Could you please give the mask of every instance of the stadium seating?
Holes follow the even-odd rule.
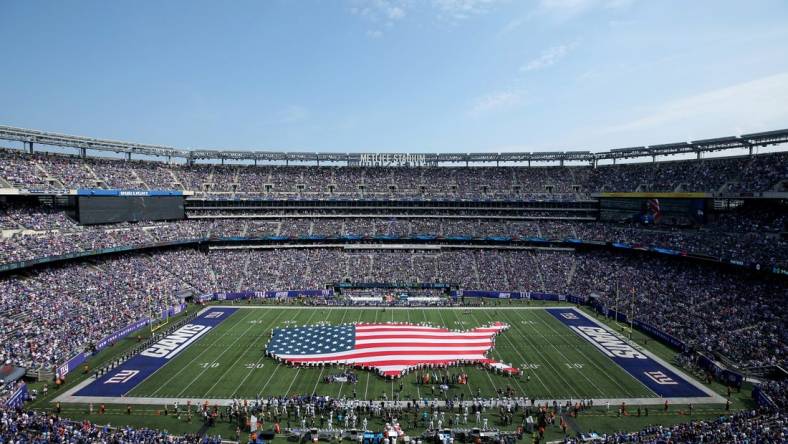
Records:
[[[783,180],[788,179],[788,154],[782,153],[743,157],[630,164],[607,165],[594,168],[586,166],[393,168],[290,166],[267,165],[261,166],[201,164],[190,166],[148,161],[129,161],[39,153],[29,154],[9,149],[0,149],[0,180],[12,187],[41,190],[88,188],[155,189],[187,190],[209,198],[243,197],[335,199],[348,198],[458,200],[575,200],[588,197],[589,193],[604,191],[647,191],[758,192],[784,188]]]
[[[334,248],[199,251],[188,248],[148,254],[125,254],[118,257],[49,268],[0,281],[3,311],[8,314],[2,321],[3,352],[0,359],[10,359],[19,365],[50,368],[114,330],[177,302],[177,295],[185,290],[199,294],[217,291],[315,289],[346,280],[353,282],[445,282],[466,289],[548,292],[584,296],[596,293],[608,307],[616,304],[616,287],[625,301],[633,290],[637,299],[636,316],[680,338],[698,350],[720,354],[742,366],[785,365],[788,347],[780,334],[787,308],[779,302],[786,290],[784,283],[747,279],[704,266],[689,266],[665,259],[648,259],[603,253],[582,253],[521,250],[469,249],[435,251],[353,251]],[[18,303],[19,297],[26,299],[25,310]]]
[[[631,244],[667,248],[719,258],[733,259],[765,265],[788,266],[788,242],[777,235],[785,228],[786,216],[777,214],[753,213],[722,216],[701,228],[649,227],[592,221],[579,221],[568,218],[553,220],[489,220],[468,218],[454,219],[401,218],[311,218],[270,218],[264,219],[242,218],[238,216],[255,216],[254,212],[230,213],[220,211],[194,212],[191,220],[98,226],[80,226],[67,217],[65,213],[44,207],[16,206],[0,206],[0,230],[8,230],[15,235],[0,240],[0,263],[6,263],[121,246],[141,246],[161,242],[208,238],[286,236],[293,238],[312,236],[336,237],[350,235],[365,237],[388,235],[403,237],[426,235],[442,237],[463,236],[478,238],[501,236],[516,239],[536,237],[559,241],[569,238],[590,241],[623,242]],[[563,217],[560,211],[543,213],[531,212],[529,216]],[[309,211],[313,215],[327,212]],[[204,216],[222,216],[214,218]]]

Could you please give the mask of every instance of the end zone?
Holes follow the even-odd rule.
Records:
[[[122,397],[169,362],[173,358],[185,349],[194,343],[230,316],[238,308],[222,307],[212,307],[205,310],[189,323],[162,338],[152,345],[97,379],[89,379],[80,384],[66,394],[70,402],[79,402],[81,397]]]
[[[635,344],[595,319],[591,318],[577,308],[548,308],[547,311],[571,330],[592,344],[602,353],[661,398],[680,403],[698,402],[709,403],[725,403],[725,398],[674,367],[646,349]]]

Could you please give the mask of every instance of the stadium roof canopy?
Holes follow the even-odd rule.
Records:
[[[169,147],[61,134],[6,126],[0,126],[0,139],[25,142],[32,149],[33,144],[76,148],[82,150],[83,156],[86,150],[106,151],[138,155],[183,158],[190,162],[196,160],[237,160],[303,162],[345,162],[351,164],[359,161],[364,153],[289,152],[246,150],[213,150]],[[567,161],[581,161],[593,163],[599,160],[621,159],[659,156],[717,151],[733,149],[750,149],[754,147],[788,143],[788,129],[685,142],[612,149],[608,151],[593,153],[589,151],[522,152],[484,153],[423,153],[426,163],[538,162]]]

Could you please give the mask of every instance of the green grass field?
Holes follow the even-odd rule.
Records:
[[[507,378],[472,368],[468,369],[472,392],[478,388],[487,395],[494,384],[510,386],[531,396],[548,398],[544,393],[588,392],[590,396],[600,396],[576,368],[564,365],[576,363],[587,365],[586,377],[611,396],[647,396],[645,389],[606,358],[542,310],[503,310],[494,305],[466,316],[461,310],[388,309],[385,313],[380,310],[327,309],[301,308],[287,310],[268,305],[261,309],[242,309],[224,322],[210,335],[197,342],[129,395],[148,396],[157,391],[156,396],[173,396],[181,392],[201,397],[215,384],[212,392],[225,396],[237,390],[236,396],[246,393],[284,394],[288,388],[293,393],[312,392],[351,395],[352,387],[319,382],[320,370],[287,368],[262,357],[262,349],[271,327],[317,322],[321,320],[333,322],[400,320],[415,322],[429,320],[435,324],[468,328],[494,320],[506,321],[513,327],[499,337],[494,355],[519,367],[524,361],[539,367],[530,370],[531,380]],[[89,413],[88,403],[63,403],[63,415],[72,419],[119,426],[152,427],[178,434],[201,432],[233,438],[236,425],[222,421],[208,430],[200,421],[161,415],[162,403],[149,402],[134,406],[132,415],[126,414],[126,403],[108,404],[106,414]],[[667,425],[699,419],[712,419],[727,413],[720,404],[696,404],[692,417],[686,415],[686,405],[674,405],[667,414],[653,409],[649,417],[617,417],[614,406],[608,411],[603,404],[588,411],[570,425],[570,432],[594,431],[603,432],[638,430],[648,425]],[[392,384],[376,376],[359,371],[358,395],[378,398],[385,389],[391,394]],[[95,368],[121,355],[138,343],[130,336],[91,358],[90,365]],[[89,377],[81,373],[72,375],[66,387],[39,398],[31,407],[52,412],[54,399]],[[675,351],[636,331],[633,340],[667,361],[671,361]],[[749,394],[751,386],[732,395],[732,410],[753,409],[753,403]],[[411,375],[404,379],[404,396],[418,389]],[[547,440],[558,440],[563,436],[557,425],[547,429]],[[710,387],[723,394],[724,387],[714,382]],[[200,364],[219,362],[217,367],[203,369]],[[498,426],[497,416],[491,412],[490,423]],[[531,301],[528,306],[538,308],[546,304]],[[44,383],[33,383],[32,387],[40,390]],[[373,419],[370,423],[373,428],[381,426]],[[619,330],[615,323],[607,321],[608,325]],[[628,395],[618,385],[631,391]],[[256,368],[245,368],[253,362]],[[279,437],[273,442],[286,442]]]
[[[359,382],[355,385],[321,382],[325,376],[341,371],[338,367],[310,368],[291,368],[263,356],[263,349],[272,328],[326,322],[337,324],[352,322],[425,322],[454,329],[469,329],[495,321],[506,322],[512,327],[498,337],[492,357],[517,367],[526,366],[527,377],[508,377],[475,367],[462,368],[469,376],[469,384],[450,387],[449,398],[463,393],[466,399],[480,394],[484,397],[494,396],[497,389],[511,388],[516,394],[538,399],[625,398],[656,397],[653,393],[605,356],[542,309],[536,308],[491,308],[463,313],[462,309],[414,309],[300,308],[257,307],[240,309],[207,335],[184,351],[127,395],[135,397],[223,399],[292,394],[317,394],[337,397],[352,396],[354,389],[358,399],[393,399],[401,380],[389,381],[370,372],[358,370]],[[417,385],[414,373],[401,378],[403,389],[399,399],[433,398],[432,386]]]

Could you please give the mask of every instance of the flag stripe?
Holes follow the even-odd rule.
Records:
[[[473,361],[485,359],[484,355],[479,353],[463,354],[456,354],[447,355],[443,358],[425,358],[424,355],[414,354],[403,354],[398,353],[388,355],[383,357],[374,355],[370,356],[361,356],[339,359],[334,358],[328,359],[316,360],[312,358],[293,358],[288,360],[294,363],[314,363],[319,362],[332,363],[363,364],[377,367],[383,363],[392,363],[390,362],[405,363],[411,365],[429,363],[444,363],[458,361]],[[398,359],[392,359],[395,355]]]
[[[468,352],[483,353],[487,351],[489,347],[461,348],[438,349],[432,348],[432,349],[412,347],[382,347],[380,348],[361,351],[354,350],[347,352],[327,353],[323,354],[309,355],[304,354],[300,355],[293,355],[283,354],[279,357],[293,361],[297,360],[307,362],[307,361],[316,362],[340,359],[352,359],[358,357],[363,357],[374,356],[372,357],[403,355],[416,355],[425,356],[438,355],[453,356],[459,353]]]

